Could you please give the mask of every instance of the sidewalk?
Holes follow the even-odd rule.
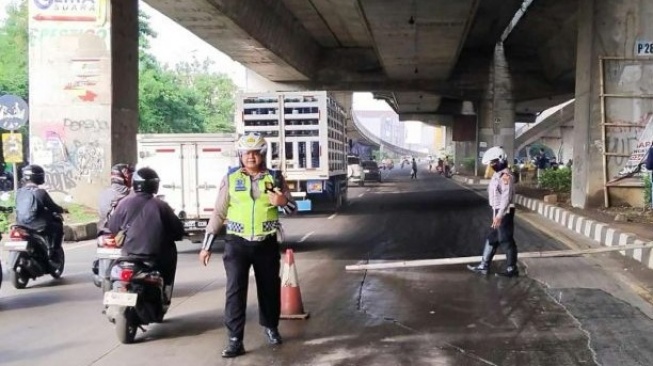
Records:
[[[631,244],[642,244],[653,240],[653,232],[651,224],[634,222],[614,222],[612,216],[593,210],[586,210],[574,208],[562,208],[555,204],[548,204],[539,199],[527,197],[521,194],[516,194],[515,203],[540,215],[564,227],[606,246],[615,246]],[[647,267],[653,269],[653,254],[651,249],[637,249],[619,252],[627,257],[633,258]],[[469,185],[479,185],[487,184],[486,180],[481,180],[463,176],[454,176],[453,180]]]

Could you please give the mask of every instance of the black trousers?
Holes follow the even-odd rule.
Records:
[[[160,257],[156,262],[156,266],[162,277],[165,285],[170,285],[174,286],[175,281],[177,264],[178,256],[176,245],[173,241],[172,244],[164,251]]]
[[[517,261],[517,254],[518,252],[514,238],[514,219],[515,209],[511,207],[509,211],[502,219],[499,227],[491,230],[487,237],[488,244],[494,247],[502,246],[507,258],[506,263],[506,267],[516,267]],[[496,214],[496,210],[494,210],[494,214]]]
[[[48,239],[49,243],[49,255],[52,256],[54,249],[61,248],[64,234],[63,229],[63,223],[59,220],[52,220],[48,222],[44,231]]]
[[[259,242],[251,242],[236,236],[229,238],[226,242],[223,257],[227,280],[226,290],[225,323],[230,338],[243,339],[246,319],[247,296],[250,266],[253,266],[257,290],[259,309],[259,324],[264,327],[275,328],[279,325],[281,281],[279,276],[280,268],[280,247],[275,235],[271,235],[266,240]]]

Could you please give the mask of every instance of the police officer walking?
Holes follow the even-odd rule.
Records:
[[[505,270],[495,274],[508,277],[515,277],[519,275],[517,264],[517,248],[514,239],[514,215],[515,211],[514,198],[514,181],[507,162],[507,155],[501,147],[492,147],[484,153],[482,160],[483,164],[488,164],[494,171],[488,189],[489,203],[493,211],[492,229],[486,238],[481,264],[475,265],[467,265],[470,270],[478,273],[487,274],[490,270],[492,259],[496,252],[498,246],[504,245],[507,261]]]
[[[277,231],[279,227],[279,206],[287,214],[296,212],[296,205],[291,196],[288,187],[279,172],[268,170],[265,163],[267,144],[264,138],[255,134],[247,134],[238,139],[237,146],[241,167],[227,175],[221,183],[213,214],[207,226],[205,237],[199,257],[201,264],[207,265],[211,255],[211,248],[216,236],[226,221],[227,238],[224,250],[223,259],[227,280],[226,290],[225,323],[229,338],[227,347],[222,351],[222,357],[237,357],[245,352],[243,341],[246,316],[246,306],[250,266],[253,266],[257,290],[259,309],[259,322],[264,328],[270,344],[277,345],[282,343],[282,339],[277,329],[280,315],[280,248],[277,239]]]

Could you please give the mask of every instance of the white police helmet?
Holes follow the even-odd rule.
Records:
[[[489,163],[494,160],[506,161],[507,157],[507,155],[503,148],[499,146],[494,146],[486,151],[483,155],[482,160],[482,164],[485,165],[491,164]]]
[[[241,154],[248,151],[260,151],[261,155],[265,156],[267,149],[267,144],[265,139],[261,135],[253,133],[248,133],[239,138],[236,145],[237,151]]]

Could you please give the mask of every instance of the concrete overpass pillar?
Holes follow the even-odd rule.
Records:
[[[72,196],[75,201],[95,208],[99,191],[109,185],[110,165],[117,162],[136,162],[136,135],[138,127],[138,2],[117,0],[106,1],[94,0],[73,5],[63,2],[29,1],[29,28],[30,32],[29,51],[30,151],[29,162],[42,165],[46,170],[46,183],[51,192]]]
[[[454,158],[454,151],[453,132],[453,128],[450,126],[444,126],[445,134],[445,153],[453,158]]]
[[[566,164],[570,159],[573,160],[574,140],[573,126],[568,126],[564,125],[559,127],[561,131],[561,147],[558,157],[560,164]]]
[[[491,67],[489,80],[482,99],[480,103],[479,114],[479,131],[478,135],[479,155],[492,146],[502,146],[507,153],[510,163],[514,156],[515,126],[515,108],[512,93],[512,83],[507,61],[504,52],[503,45],[499,43],[495,48],[494,59]],[[478,163],[479,170],[477,174],[484,174],[485,167]]]
[[[604,201],[603,151],[605,147],[602,132],[601,117],[600,82],[601,74],[599,58],[609,56],[636,58],[636,45],[638,41],[653,42],[653,25],[650,20],[653,15],[653,3],[649,0],[631,0],[609,1],[586,0],[579,1],[575,104],[575,116],[573,136],[573,176],[571,198],[572,206],[583,208],[602,205]],[[649,99],[611,98],[606,100],[606,123],[633,124],[633,127],[612,127],[607,129],[608,152],[629,154],[636,148],[637,140],[653,110],[653,102]],[[605,90],[610,93],[631,94],[653,94],[650,71],[653,64],[649,61],[636,62],[606,61],[604,76]],[[607,159],[608,179],[615,177],[628,158],[611,156]],[[617,197],[628,201],[628,196],[643,189],[613,189],[609,192],[625,196]],[[634,180],[633,185],[638,184],[638,180]]]

